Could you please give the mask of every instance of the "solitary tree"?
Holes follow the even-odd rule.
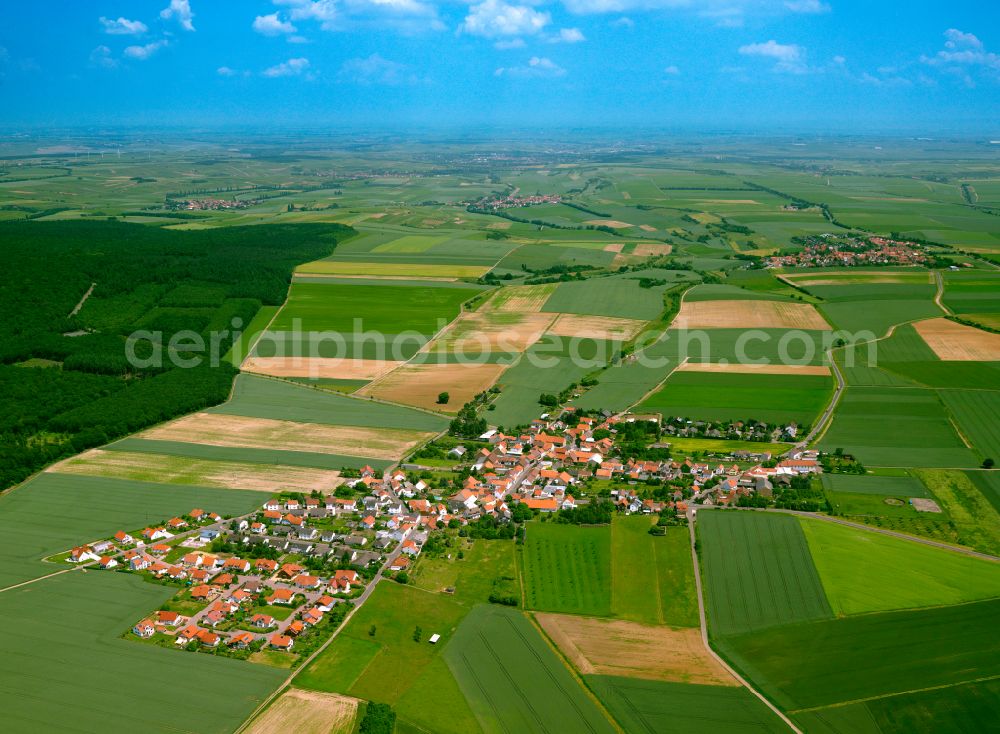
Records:
[[[995,465],[995,462],[993,458],[986,458],[982,463],[982,469],[993,469]]]
[[[437,398],[437,403],[443,405],[448,403],[450,399],[450,394],[447,392],[440,392]]]

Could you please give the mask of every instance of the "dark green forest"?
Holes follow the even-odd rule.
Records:
[[[0,419],[0,489],[15,484],[50,462],[164,420],[225,401],[236,372],[227,362],[180,370],[164,359],[163,364],[136,369],[126,358],[126,338],[138,329],[161,334],[164,346],[176,332],[188,330],[204,335],[231,328],[234,317],[246,326],[261,306],[283,303],[294,267],[330,254],[340,240],[355,233],[350,227],[333,224],[264,225],[189,231],[177,231],[112,221],[14,222],[0,224],[0,244],[7,266],[0,284],[0,398],[5,409]],[[144,339],[135,351],[148,357],[154,346]],[[93,284],[93,290],[77,313],[71,314]],[[220,343],[220,354],[229,349],[231,336]]]

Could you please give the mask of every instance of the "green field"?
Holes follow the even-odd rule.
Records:
[[[925,486],[916,478],[909,476],[889,476],[867,475],[835,474],[826,473],[822,475],[822,481],[824,488],[830,491],[857,494],[869,494],[882,496],[915,497],[925,498],[930,496]]]
[[[171,441],[154,440],[138,438],[126,438],[107,446],[110,450],[178,456],[217,461],[310,467],[337,470],[345,467],[359,469],[367,465],[380,470],[387,468],[393,463],[389,460],[343,455],[310,452],[219,446]]]
[[[1000,600],[913,611],[889,612],[782,626],[718,640],[719,650],[780,706],[788,710],[815,708],[860,699],[913,691],[1000,676],[1000,637],[993,632],[1000,609]]]
[[[520,559],[526,594],[525,604],[527,608],[543,611],[573,613],[594,616],[609,616],[612,610],[611,587],[611,529],[607,527],[584,527],[575,525],[535,522],[527,526],[527,537]]]
[[[54,473],[43,473],[16,489],[0,496],[0,531],[5,539],[0,554],[0,588],[59,570],[58,566],[40,562],[42,558],[89,541],[112,536],[119,530],[133,530],[164,521],[198,507],[224,515],[241,515],[256,509],[266,496],[257,492],[179,485],[171,485]]]
[[[615,729],[531,623],[519,612],[495,606],[478,606],[466,617],[445,650],[444,657],[484,732],[491,734],[495,732],[614,732]]]
[[[354,616],[329,647],[296,678],[296,685],[306,688],[340,693],[395,704],[406,692],[425,667],[435,659],[452,635],[467,610],[444,595],[430,594],[415,588],[386,581],[380,584],[367,602]],[[443,639],[435,646],[428,643],[427,638],[436,632]],[[419,642],[413,640],[413,632],[418,625],[424,632]],[[406,660],[408,675],[399,675],[400,660]],[[375,636],[369,634],[372,624],[376,627]]]
[[[700,510],[696,516],[706,603],[710,632],[716,637],[760,630],[776,625],[831,617],[832,613],[801,527],[796,518],[783,514],[740,511]]]
[[[637,281],[620,278],[598,278],[586,281],[560,283],[543,307],[544,312],[570,313],[647,320],[657,319],[664,310],[663,296],[666,286],[658,286],[650,288],[640,288]]]
[[[840,448],[855,456],[868,466],[975,467],[980,463],[973,452],[965,446],[945,415],[943,406],[934,391],[908,388],[847,387],[828,430],[819,442],[820,448],[830,451]]]
[[[121,635],[175,592],[172,588],[145,583],[139,577],[105,572],[69,573],[0,595],[0,616],[6,622],[0,636],[0,676],[4,681],[0,696],[4,712],[4,731],[14,734],[44,731],[161,732],[192,731],[223,734],[233,731],[286,676],[285,671],[210,655],[190,654],[121,639]],[[175,685],[178,695],[164,695],[164,685]],[[44,609],[44,621],[39,624],[39,611]]]
[[[967,438],[983,457],[1000,458],[1000,392],[984,390],[939,390],[939,396],[955,420],[962,434]]]
[[[681,527],[668,527],[666,536],[654,537],[648,532],[656,517],[638,516],[617,516],[613,519],[611,534],[611,608],[613,616],[641,623],[696,627],[699,623],[688,530]]]
[[[973,479],[982,472],[965,472],[957,470],[924,469],[917,471],[918,475],[931,491],[958,531],[958,542],[989,554],[1000,555],[1000,512],[989,492],[989,485],[985,494],[982,490],[983,479],[992,479],[993,472],[986,474],[977,483]]]
[[[292,331],[297,326],[304,331],[328,331],[349,333],[353,331],[356,318],[361,320],[361,330],[378,332],[391,335],[409,331],[430,335],[435,333],[458,314],[462,303],[481,291],[477,288],[438,288],[431,286],[417,287],[388,285],[332,285],[309,283],[293,283],[287,304],[283,307],[270,328],[274,331]]]
[[[585,681],[611,713],[627,734],[777,734],[788,731],[787,726],[774,713],[743,687],[693,685],[609,676],[587,675]]]
[[[672,374],[663,387],[649,397],[636,408],[642,411],[657,411],[665,415],[701,420],[741,420],[754,419],[772,423],[796,422],[801,425],[811,424],[829,401],[832,394],[831,378],[823,376],[739,374],[682,371]]]
[[[448,423],[446,418],[413,409],[324,392],[283,381],[242,374],[236,380],[231,401],[209,410],[209,412],[323,424],[397,428],[432,431],[442,431]]]
[[[880,534],[827,522],[802,519],[802,524],[812,557],[833,611],[838,615],[845,615],[952,604],[1000,597],[1000,564]]]

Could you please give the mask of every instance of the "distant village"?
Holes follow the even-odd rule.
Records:
[[[806,238],[804,247],[800,252],[784,255],[773,256],[766,259],[766,268],[791,267],[825,267],[838,266],[847,267],[869,265],[922,265],[932,262],[919,243],[876,237],[861,238],[846,237],[826,233]]]
[[[468,207],[472,210],[489,213],[507,209],[526,207],[542,204],[558,204],[562,202],[562,196],[557,194],[533,195],[520,195],[518,189],[502,195],[491,195],[470,203]]]

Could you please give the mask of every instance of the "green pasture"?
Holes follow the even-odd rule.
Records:
[[[573,613],[594,616],[610,616],[612,609],[612,568],[611,527],[591,527],[545,522],[533,522],[526,527],[527,538],[519,560],[524,581],[526,608],[542,611]],[[624,603],[630,600],[627,594]]]

